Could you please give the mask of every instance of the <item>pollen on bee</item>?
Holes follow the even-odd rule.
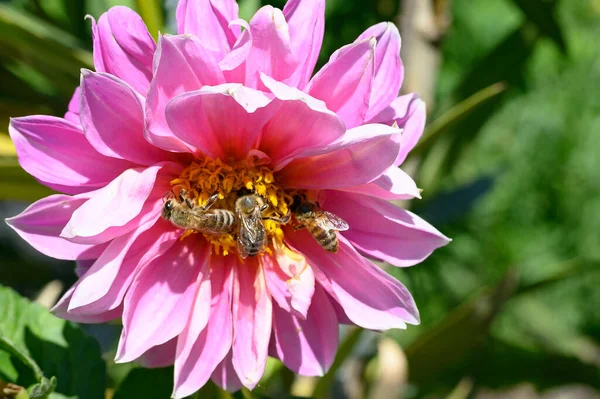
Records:
[[[190,229],[188,231],[187,229],[179,239],[180,240],[182,240],[193,234],[199,233],[197,231]]]
[[[293,195],[285,191],[283,187],[278,183],[271,169],[263,164],[258,166],[251,160],[230,164],[224,162],[219,159],[206,157],[196,159],[185,168],[179,177],[170,182],[173,187],[173,191],[177,193],[176,188],[185,189],[189,198],[200,207],[204,207],[212,196],[218,192],[218,199],[212,203],[210,210],[226,210],[235,212],[236,201],[242,189],[261,196],[268,206],[263,213],[264,217],[282,218],[289,213],[289,209],[293,201]],[[237,234],[239,227],[239,220],[231,233],[212,234],[204,233],[204,237],[211,243],[214,254],[226,256],[232,254],[237,254]],[[268,244],[264,251],[272,253],[269,247],[273,241],[283,242],[284,232],[279,222],[271,220],[264,220],[264,226]],[[181,239],[185,238],[199,231],[191,230],[186,230]]]

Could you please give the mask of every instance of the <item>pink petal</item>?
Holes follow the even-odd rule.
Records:
[[[204,239],[191,236],[174,244],[168,251],[145,266],[135,277],[124,301],[123,327],[116,358],[116,362],[129,362],[139,357],[150,348],[165,343],[179,334],[186,326],[198,292],[199,285],[208,269],[209,250]]]
[[[334,360],[338,344],[338,324],[335,312],[322,288],[316,287],[314,301],[309,310],[306,320],[301,319],[289,313],[277,306],[273,306],[273,335],[275,343],[276,355],[289,369],[303,376],[322,376],[331,366]]]
[[[133,165],[129,162],[105,157],[99,153],[89,144],[79,126],[63,119],[49,116],[30,116],[10,119],[9,132],[12,140],[15,145],[21,166],[42,183],[56,190],[71,194],[75,194],[90,191],[104,186],[116,177],[124,170]]]
[[[87,199],[87,193],[79,196],[72,197],[65,195],[51,195],[32,204],[19,215],[6,219],[7,224],[22,238],[38,251],[53,258],[69,260],[82,259],[96,259],[106,248],[105,244],[98,245],[76,244],[58,236],[71,217],[74,211],[80,207]]]
[[[160,167],[156,166],[148,168],[133,168],[125,171],[108,185],[92,193],[89,200],[75,210],[71,218],[61,233],[61,237],[71,239],[77,237],[84,238],[97,236],[111,228],[122,227],[139,215],[145,202],[149,197],[154,187],[155,180]],[[114,234],[106,235],[100,243],[114,238]]]
[[[362,194],[387,200],[407,200],[415,198],[421,198],[420,191],[412,178],[397,166],[392,166],[378,178],[369,183],[357,186],[344,188],[340,190]]]
[[[358,37],[356,41],[360,41],[375,37],[377,44],[375,50],[375,72],[372,90],[369,103],[369,109],[365,119],[368,120],[385,108],[398,96],[403,78],[403,65],[400,58],[400,51],[401,41],[399,31],[393,23],[389,22],[382,22],[369,28]]]
[[[234,17],[234,10],[237,15],[237,7],[230,4],[223,4],[219,6],[218,3],[235,3],[231,0],[180,0],[176,11],[177,25],[179,34],[190,33],[196,36],[208,51],[212,62],[219,62],[229,51],[235,40],[235,34],[228,27],[228,23],[227,18]]]
[[[229,22],[238,19],[238,15],[239,7],[235,0],[211,0],[211,4],[215,12],[220,19],[221,23],[224,28],[228,26]]]
[[[332,55],[329,62],[312,78],[305,90],[312,96],[325,101],[329,109],[337,113],[346,123],[347,128],[358,126],[364,122],[368,111],[373,81],[375,62],[374,55],[376,40],[373,38],[359,41],[341,48]]]
[[[272,114],[271,110],[264,107],[271,101],[264,93],[238,84],[226,84],[213,87],[204,87],[203,89],[179,95],[170,102],[166,109],[167,122],[173,132],[178,138],[201,152],[214,158],[238,160],[245,159],[252,146]]]
[[[148,368],[156,368],[167,367],[173,364],[175,359],[175,354],[177,342],[177,338],[175,338],[163,344],[154,347],[150,349],[139,358],[138,361],[143,367]]]
[[[295,88],[290,87],[263,74],[261,76],[262,81],[275,97],[268,108],[278,108],[276,112],[263,131],[259,146],[260,150],[268,154],[275,166],[275,170],[279,169],[289,162],[292,158],[299,154],[310,150],[319,149],[339,139],[344,135],[345,127],[343,121],[334,113],[328,110],[323,102],[312,97]]]
[[[94,65],[97,72],[106,72],[115,76],[128,83],[140,94],[145,94],[152,78],[152,60],[156,47],[155,43],[140,16],[128,7],[117,6],[111,8],[99,18],[98,25],[92,18],[92,31],[94,50]]]
[[[417,216],[386,201],[364,195],[334,191],[327,191],[322,196],[322,205],[348,222],[350,229],[343,235],[359,250],[378,259],[384,260],[396,266],[406,267],[414,265],[424,260],[436,249],[448,244],[450,240],[432,226]]]
[[[116,308],[107,312],[91,315],[74,315],[68,312],[68,307],[75,287],[70,288],[50,311],[55,315],[60,318],[80,323],[90,324],[99,323],[103,323],[120,318],[123,311],[122,305]]]
[[[233,304],[232,308],[234,337],[232,350],[233,354],[232,358],[233,366],[243,385],[249,389],[253,389],[259,381],[263,374],[265,369],[271,332],[272,318],[272,305],[270,296],[265,284],[264,273],[255,259],[245,260],[245,264],[237,266],[233,289]]]
[[[298,66],[299,62],[292,50],[290,40],[290,34],[286,20],[281,10],[268,6],[264,6],[256,12],[249,24],[249,33],[243,34],[243,38],[235,46],[242,51],[233,51],[221,62],[221,67],[225,72],[229,82],[234,77],[244,77],[243,85],[253,88],[261,88],[260,73],[263,72],[278,81],[285,81],[292,76]],[[238,63],[242,57],[244,62]],[[289,83],[294,86],[294,81]]]
[[[360,255],[344,237],[339,235],[339,251],[335,254],[324,251],[307,231],[298,231],[291,238],[289,234],[285,237],[292,242],[295,248],[304,253],[313,269],[316,278],[320,285],[341,305],[349,319],[357,325],[367,329],[382,330],[393,328],[406,328],[406,324],[419,324],[419,314],[413,299],[408,290],[398,281],[390,276],[378,267]]]
[[[252,37],[249,24],[242,19],[231,20],[229,26],[233,29],[241,30],[243,28],[231,50],[219,63],[220,70],[222,70],[227,82],[232,82],[241,83],[245,82],[246,74],[245,62],[252,47]]]
[[[238,19],[238,14],[239,8],[237,2],[234,0],[210,0],[214,11],[218,19],[218,20],[226,34],[230,48],[235,43],[241,31],[239,27],[230,25],[230,22]]]
[[[95,263],[96,259],[88,259],[86,260],[77,260],[76,262],[75,273],[79,278],[83,276],[93,265]]]
[[[160,38],[154,61],[155,65],[154,77],[148,93],[146,104],[146,121],[147,125],[146,136],[147,140],[157,146],[170,151],[183,152],[188,152],[189,148],[171,133],[165,118],[165,109],[169,101],[177,95],[189,91],[197,90],[206,85],[217,85],[225,82],[223,75],[209,51],[204,47],[202,42],[196,37],[191,35],[179,36],[165,35]],[[187,2],[181,1],[180,7]]]
[[[182,231],[174,229],[167,221],[159,220],[151,227],[146,224],[122,236],[116,238],[111,241],[108,247],[77,283],[69,308],[69,312],[75,314],[91,314],[104,312],[115,308],[121,304],[126,291],[129,287],[136,271],[151,261],[160,256],[175,244],[181,235]]]
[[[144,137],[143,99],[127,84],[111,75],[103,73],[95,73],[82,70],[81,89],[80,118],[86,138],[97,151],[108,157],[124,159],[139,164],[148,165],[169,159],[170,154],[151,145]]]
[[[337,320],[339,324],[353,325],[355,324],[349,319],[341,305],[332,297],[328,294],[327,293],[327,298],[329,302],[329,303],[333,308],[336,314],[337,318]]]
[[[64,115],[64,119],[65,119],[78,125],[80,124],[79,111],[79,107],[80,87],[77,87],[75,90],[73,95],[68,105],[68,112]]]
[[[288,24],[291,40],[291,45],[293,53],[299,59],[300,63],[294,74],[299,77],[293,80],[298,88],[304,88],[310,79],[318,58],[323,38],[325,17],[325,0],[288,0],[283,10],[283,14]]]
[[[103,243],[128,232],[146,222],[158,219],[163,205],[162,197],[171,187],[169,182],[180,174],[182,166],[172,163],[165,163],[146,168],[136,168],[127,170],[105,187],[94,192],[89,200],[74,212],[72,217],[61,233],[61,236],[75,242],[84,243]]]
[[[242,385],[243,386],[234,368],[232,361],[232,349],[225,358],[216,368],[211,377],[212,381],[218,386],[224,390],[231,392],[235,392],[241,389]]]
[[[261,264],[262,264],[268,289],[273,298],[283,310],[292,313],[305,320],[312,299],[315,288],[315,279],[311,268],[307,264],[305,258],[300,254],[280,244],[275,244],[275,257],[267,255],[261,256]]]
[[[177,355],[175,366],[175,381],[174,398],[180,398],[188,396],[199,390],[208,380],[217,367],[230,351],[233,338],[231,304],[232,300],[233,268],[229,257],[212,257],[211,264],[210,284],[212,295],[212,301],[208,300],[210,315],[204,308],[204,304],[200,304],[202,309],[194,308],[190,322],[179,336]],[[208,325],[201,331],[193,327],[199,320],[202,324],[208,321]]]
[[[382,123],[390,125],[396,122],[403,131],[401,141],[402,143],[400,152],[393,165],[401,165],[410,151],[414,148],[421,136],[425,127],[426,115],[426,110],[425,103],[415,94],[408,94],[397,98],[387,107],[372,119],[369,123]]]
[[[307,189],[350,187],[367,183],[376,179],[380,176],[390,167],[397,156],[400,146],[399,142],[393,136],[400,134],[398,129],[384,125],[364,125],[348,130],[341,140],[313,153],[322,153],[322,155],[308,156],[310,152],[304,153],[305,157],[294,159],[278,173],[278,179],[287,187]]]

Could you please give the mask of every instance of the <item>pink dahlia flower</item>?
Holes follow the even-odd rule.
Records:
[[[123,325],[116,361],[137,360],[151,368],[175,364],[175,397],[188,396],[211,379],[224,389],[254,388],[264,371],[268,354],[280,359],[289,369],[303,375],[321,375],[331,366],[338,343],[338,323],[350,323],[377,331],[419,323],[418,309],[406,288],[367,259],[372,257],[404,268],[418,263],[449,240],[421,218],[386,201],[420,196],[414,181],[398,167],[423,133],[426,107],[416,95],[397,96],[403,77],[398,30],[390,23],[375,24],[353,42],[337,51],[320,71],[312,75],[320,48],[324,24],[324,0],[289,0],[283,11],[268,6],[260,9],[248,23],[238,19],[235,1],[181,0],[177,10],[179,35],[163,35],[156,46],[139,16],[125,7],[114,7],[93,23],[95,73],[85,70],[65,118],[34,116],[12,119],[9,129],[23,168],[44,184],[60,192],[35,203],[7,222],[31,245],[48,256],[77,261],[78,280],[53,309],[58,316],[81,322],[102,322],[122,317]],[[230,228],[207,229],[206,214],[229,214]],[[235,203],[246,194],[260,203],[248,218]],[[308,219],[300,217],[302,206],[315,210]],[[258,254],[246,257],[249,243]],[[182,219],[169,212],[177,205]],[[265,243],[254,233],[261,230]]]

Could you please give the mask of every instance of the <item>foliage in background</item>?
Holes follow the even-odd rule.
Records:
[[[423,322],[419,327],[385,333],[392,346],[380,346],[382,335],[346,329],[334,369],[320,380],[297,378],[275,361],[270,361],[263,381],[254,393],[240,392],[233,397],[284,397],[291,394],[318,397],[372,397],[384,387],[390,392],[408,378],[408,384],[400,387],[406,397],[464,397],[528,382],[541,390],[569,384],[582,384],[600,391],[600,272],[600,157],[600,95],[600,0],[453,0],[451,10],[451,27],[439,44],[443,62],[437,81],[436,108],[431,109],[426,139],[411,160],[416,181],[424,190],[422,202],[408,204],[455,241],[422,264],[409,269],[387,269],[408,285],[419,306]],[[112,5],[123,4],[138,10],[153,33],[173,31],[173,11],[176,1],[110,0],[88,1],[54,0],[0,0],[0,170],[0,200],[32,201],[50,193],[20,169],[6,135],[8,117],[40,113],[62,115],[79,78],[79,67],[91,68],[91,40],[86,13],[96,17]],[[130,366],[115,366],[110,359],[118,332],[117,326],[77,326],[49,316],[46,311],[21,299],[11,290],[0,287],[0,331],[33,358],[46,377],[57,376],[57,394],[84,399],[104,396],[105,384],[113,398],[162,398],[170,395],[171,369],[145,370]],[[319,64],[325,63],[333,50],[352,41],[368,26],[383,20],[395,20],[404,3],[399,0],[328,0],[326,14],[326,34]],[[52,278],[71,284],[73,266],[34,256],[4,228],[0,229],[1,281],[31,296]],[[0,380],[30,387],[36,375],[0,349]],[[247,19],[263,2],[282,7],[285,1],[241,0],[240,15]],[[232,397],[210,385],[195,397]],[[25,203],[2,202],[0,208],[8,217]],[[392,386],[383,371],[393,371]],[[393,367],[384,361],[395,352]],[[100,341],[104,358],[97,344],[84,331]],[[408,376],[401,360],[405,356],[408,363]],[[148,393],[144,381],[154,381]],[[82,367],[72,367],[76,358]]]

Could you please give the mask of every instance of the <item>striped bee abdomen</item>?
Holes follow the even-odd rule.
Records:
[[[205,214],[206,220],[205,224],[207,228],[212,230],[224,232],[230,232],[233,228],[236,219],[234,213],[231,211],[223,209],[216,209],[210,211]]]
[[[266,243],[266,237],[264,229],[259,229],[254,232],[257,235],[254,237],[248,237],[248,234],[242,234],[247,232],[241,232],[241,236],[240,238],[244,245],[245,250],[249,256],[254,256],[262,252],[264,247]]]
[[[312,224],[308,226],[309,231],[322,248],[323,248],[329,252],[336,253],[338,250],[338,239],[335,230],[326,230],[315,224]]]

